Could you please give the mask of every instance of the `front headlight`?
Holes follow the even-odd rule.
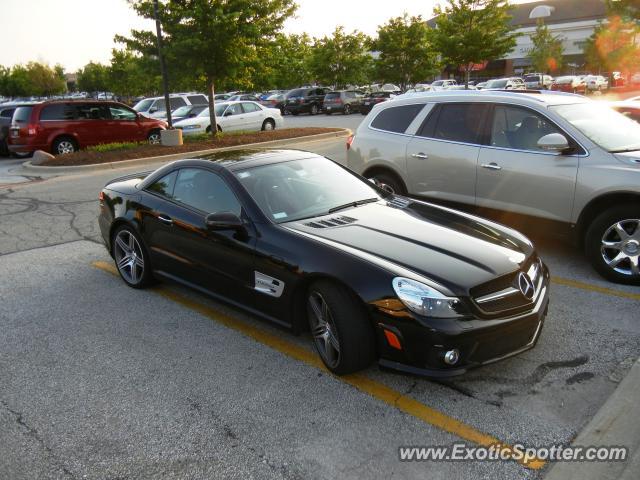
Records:
[[[461,304],[458,298],[454,297],[448,297],[431,287],[411,279],[401,277],[397,277],[393,279],[392,285],[398,297],[403,303],[408,308],[415,313],[426,317],[443,318],[456,318],[464,316],[461,312]]]

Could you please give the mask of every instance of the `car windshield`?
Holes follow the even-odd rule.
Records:
[[[558,105],[549,107],[580,131],[592,141],[610,152],[619,152],[640,150],[640,124],[630,119],[606,105],[595,102],[584,102],[586,103]]]
[[[572,76],[566,76],[562,77],[558,77],[556,80],[556,83],[562,84],[563,83],[570,83],[573,81],[574,77]]]
[[[138,112],[147,111],[150,107],[154,100],[152,99],[144,99],[140,101],[133,107],[134,110]]]
[[[219,103],[221,104],[216,104],[215,109],[215,113],[217,117],[222,116],[228,105],[228,103]],[[196,116],[201,117],[209,117],[209,108],[205,108]]]
[[[487,82],[486,87],[489,88],[502,88],[506,87],[507,83],[507,79],[499,79],[497,80],[491,80]]]
[[[431,85],[432,86],[441,86],[445,83],[444,82],[443,80],[438,80],[434,81]]]
[[[258,166],[234,172],[236,176],[266,216],[277,223],[282,223],[325,215],[337,207],[346,207],[359,202],[377,201],[383,196],[373,185],[360,179],[345,169],[322,156]]]
[[[173,116],[184,116],[188,115],[193,107],[191,106],[182,106],[177,109],[173,112]]]
[[[527,75],[524,77],[524,81],[527,82],[536,82],[540,81],[540,77],[537,75]]]

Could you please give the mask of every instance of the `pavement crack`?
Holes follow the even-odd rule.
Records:
[[[0,403],[4,408],[8,412],[14,417],[17,424],[26,431],[27,435],[36,440],[52,460],[60,469],[65,475],[65,476],[73,479],[77,478],[57,457],[53,451],[45,442],[36,428],[28,424],[25,420],[22,413],[11,408],[5,400],[0,400]]]

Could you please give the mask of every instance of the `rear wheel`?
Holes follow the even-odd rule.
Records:
[[[352,373],[365,368],[372,362],[375,356],[374,336],[370,323],[364,310],[357,300],[347,291],[328,281],[323,280],[314,283],[310,288],[307,294],[307,312],[309,324],[316,349],[326,367],[332,372],[339,375]]]
[[[149,257],[142,241],[132,227],[128,226],[122,226],[115,231],[112,240],[114,261],[121,277],[127,285],[133,288],[144,288],[150,284],[153,279]]]
[[[344,107],[343,113],[344,115],[348,115],[351,114],[351,106],[349,104],[345,104]]]
[[[263,122],[261,130],[264,131],[270,131],[275,129],[275,122],[271,119],[267,119]]]
[[[318,105],[316,104],[312,104],[310,108],[310,113],[311,115],[315,115],[318,114],[319,110]]]
[[[604,277],[614,282],[638,285],[640,281],[640,205],[625,205],[612,208],[602,213],[593,220],[586,233],[585,249],[592,266]]]
[[[57,155],[67,154],[72,153],[78,150],[77,142],[72,138],[68,137],[59,137],[53,142],[52,147],[52,154]]]

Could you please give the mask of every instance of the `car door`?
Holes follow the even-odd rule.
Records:
[[[406,155],[409,192],[437,200],[461,203],[471,205],[475,205],[476,168],[482,137],[482,126],[488,114],[489,106],[483,103],[442,103],[433,108],[426,120],[408,144]]]
[[[68,104],[71,108],[75,107],[75,112],[71,121],[65,120],[65,127],[78,138],[81,147],[98,144],[112,142],[110,135],[108,133],[108,124],[110,116],[105,103],[79,103],[77,104]],[[69,115],[65,112],[65,116]]]
[[[245,119],[245,126],[244,130],[248,130],[257,131],[261,130],[262,126],[265,116],[264,110],[252,102],[243,102],[241,105],[244,113]]]
[[[138,141],[142,141],[146,139],[144,131],[139,121],[137,113],[123,105],[115,104],[108,104],[107,106],[109,117],[105,134],[108,138],[108,142]]]
[[[489,123],[490,129],[488,145],[482,146],[478,160],[478,168],[476,194],[478,207],[513,212],[566,222],[571,219],[575,187],[581,149],[570,136],[559,128],[543,114],[526,107],[510,105],[496,104],[492,109],[492,113]],[[550,133],[559,133],[565,136],[575,148],[574,153],[566,155],[547,152],[537,146],[538,139]]]
[[[244,130],[246,127],[245,115],[240,103],[233,103],[228,106],[223,115],[223,122],[221,127],[225,131],[235,131]]]
[[[171,197],[155,205],[154,218],[147,222],[151,226],[156,219],[160,224],[155,224],[152,229],[145,228],[145,240],[155,254],[152,258],[153,263],[159,256],[166,257],[158,263],[169,267],[167,273],[195,286],[230,299],[242,299],[253,286],[253,259],[255,244],[255,236],[248,220],[246,235],[230,230],[211,230],[206,227],[205,220],[207,214],[226,211],[243,216],[242,207],[234,192],[221,175],[208,169],[184,167],[178,170]]]

